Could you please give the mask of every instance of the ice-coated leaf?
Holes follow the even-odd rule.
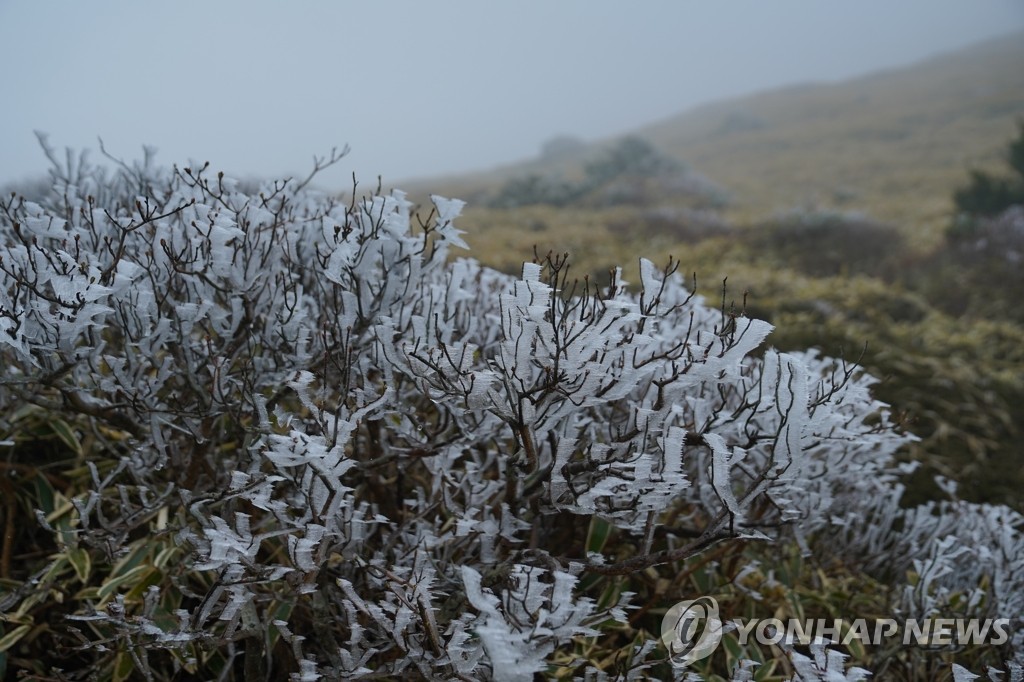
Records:
[[[954,663],[951,667],[954,682],[971,682],[971,681],[979,678],[981,676],[971,672],[962,666]]]
[[[736,452],[730,450],[723,438],[716,434],[705,434],[704,439],[712,451],[712,481],[716,492],[731,514],[738,520],[742,520],[743,511],[733,491],[732,474],[732,468]]]
[[[484,613],[492,615],[497,615],[498,599],[491,593],[484,591],[481,584],[482,578],[481,574],[473,568],[469,566],[461,566],[461,575],[467,598],[472,605],[478,610]]]

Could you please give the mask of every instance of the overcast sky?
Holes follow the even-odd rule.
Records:
[[[713,100],[792,83],[833,81],[920,59],[1024,28],[1024,1],[1015,0],[734,0],[727,2],[584,0],[447,1],[275,2],[269,0],[144,2],[93,0],[88,2],[0,0],[0,184],[46,170],[32,130],[46,131],[56,146],[94,147],[101,136],[109,150],[129,159],[139,155],[142,144],[154,145],[163,164],[205,161],[238,176],[272,176],[309,170],[311,156],[348,143],[353,151],[321,184],[344,184],[355,170],[367,183],[380,174],[390,186],[403,179],[481,169],[534,156],[545,139],[566,132],[589,140],[611,136]]]

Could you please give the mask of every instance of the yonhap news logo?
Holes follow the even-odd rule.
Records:
[[[844,620],[839,618],[795,619],[781,619],[777,618],[723,621],[720,617],[718,603],[713,597],[702,596],[696,599],[679,602],[669,609],[662,620],[661,639],[674,666],[684,667],[709,656],[714,652],[726,632],[733,633],[740,645],[755,643],[765,646],[778,645],[807,645],[813,642],[847,646],[854,642],[877,646],[898,637],[902,645],[937,649],[984,644],[999,646],[1010,640],[1012,619],[944,618],[907,619],[900,621],[890,618]]]
[[[723,625],[720,619],[717,601],[711,597],[701,597],[695,600],[679,602],[669,609],[663,618],[661,640],[667,649],[673,666],[684,667],[708,656],[716,649],[722,638]]]

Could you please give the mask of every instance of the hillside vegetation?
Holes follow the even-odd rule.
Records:
[[[1024,431],[1023,313],[1015,297],[1024,287],[1016,260],[1020,245],[946,238],[955,221],[953,195],[970,183],[970,172],[1005,173],[1007,148],[1024,110],[1024,34],[1017,34],[910,66],[835,84],[798,86],[705,106],[608,142],[585,144],[568,136],[551,140],[535,160],[467,177],[430,182],[431,189],[470,200],[463,225],[473,237],[474,257],[508,272],[517,272],[522,261],[551,252],[570,252],[579,277],[606,282],[611,265],[626,263],[625,279],[636,282],[635,264],[641,255],[663,260],[673,254],[707,297],[718,300],[727,277],[727,298],[786,329],[773,342],[784,349],[810,346],[860,359],[883,382],[878,392],[904,413],[907,426],[923,439],[906,455],[926,464],[911,485],[911,496],[928,497],[938,494],[930,482],[937,471],[959,481],[968,498],[1021,506],[1019,439]],[[669,183],[664,173],[638,178],[635,164],[621,164],[621,175],[597,186],[589,169],[606,164],[639,139],[647,141],[651,167],[674,169]],[[610,188],[642,188],[631,200],[605,201]],[[511,189],[536,199],[502,206]],[[545,191],[582,187],[580,193],[546,195]]]

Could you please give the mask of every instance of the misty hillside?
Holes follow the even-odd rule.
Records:
[[[1024,359],[1024,316],[1016,300],[1024,284],[1018,262],[1024,246],[1011,218],[984,228],[999,239],[965,240],[951,237],[954,191],[966,185],[972,168],[1005,176],[1007,148],[1024,116],[1024,32],[923,62],[838,83],[796,86],[707,105],[612,139],[589,144],[565,135],[550,138],[533,160],[471,175],[425,181],[413,193],[437,192],[470,202],[461,223],[475,258],[512,274],[535,255],[569,253],[575,277],[606,283],[610,267],[621,264],[626,281],[637,282],[640,256],[664,263],[671,254],[702,294],[729,301],[778,326],[772,342],[784,350],[815,347],[832,356],[849,352],[882,381],[877,394],[907,415],[908,428],[921,438],[909,456],[927,466],[911,489],[922,499],[934,494],[929,476],[937,472],[960,480],[963,492],[976,500],[1020,500],[1021,467],[1019,443],[1024,434],[1024,386],[1019,369]]]
[[[730,217],[745,220],[796,207],[837,208],[866,211],[878,219],[906,226],[940,228],[949,220],[949,194],[963,179],[969,167],[994,167],[1018,117],[1024,116],[1024,33],[1019,33],[909,66],[838,83],[794,86],[707,105],[631,132],[653,141],[660,151],[683,162],[728,190],[732,198]],[[559,145],[556,138],[543,155],[529,161],[467,176],[436,179],[429,183],[433,191],[445,191],[474,201],[512,178],[534,174],[553,177],[572,177],[587,159],[595,158],[607,144]]]

